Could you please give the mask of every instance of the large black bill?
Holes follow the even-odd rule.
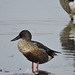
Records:
[[[15,41],[21,38],[20,37],[18,34],[18,36],[11,40],[11,41]]]

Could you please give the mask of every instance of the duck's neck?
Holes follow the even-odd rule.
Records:
[[[32,41],[30,39],[26,39],[22,38],[22,40],[28,41]]]

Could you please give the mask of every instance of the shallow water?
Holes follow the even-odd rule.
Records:
[[[60,54],[50,61],[44,64],[40,65],[39,64],[39,68],[40,72],[38,73],[41,73],[45,75],[74,75],[75,71],[75,66],[74,62],[75,56],[74,39],[74,33],[75,31],[73,22],[67,23],[69,22],[64,22],[66,24],[61,24],[63,23],[61,20],[60,23],[57,19],[55,22],[50,20],[43,20],[45,21],[40,20],[36,21],[35,20],[33,21],[6,21],[0,22],[0,28],[3,29],[4,27],[4,30],[1,30],[0,35],[0,42],[2,42],[1,45],[0,60],[1,60],[0,63],[0,67],[2,70],[2,72],[0,72],[1,75],[5,74],[10,75],[33,75],[35,74],[31,72],[31,62],[30,62],[21,54],[17,48],[17,45],[18,41],[13,42],[9,41],[14,38],[14,37],[18,35],[18,34],[21,30],[26,29],[30,31],[31,31],[31,32],[33,36],[33,40],[39,41],[40,42],[52,49],[58,51],[62,53],[63,54]],[[32,22],[32,24],[29,23]],[[21,24],[21,23],[25,23],[23,24]],[[36,67],[35,69],[36,72]],[[13,22],[13,26],[12,24]],[[20,23],[19,25],[18,23],[19,23]],[[36,64],[34,65],[36,66]]]
[[[49,2],[51,1],[49,0],[44,1],[42,0],[37,0],[32,2],[27,5],[28,2],[27,0],[24,0],[23,1],[21,5],[23,4],[23,6],[21,6],[19,6],[20,2],[20,0],[17,4],[18,4],[16,7],[17,0],[15,0],[16,2],[7,0],[6,2],[4,1],[1,2],[4,4],[0,6],[2,6],[1,9],[5,9],[0,12],[0,75],[75,75],[75,23],[74,23],[71,21],[69,21],[69,17],[68,16],[61,7],[58,0]],[[32,73],[31,66],[31,62],[26,59],[19,51],[17,48],[17,45],[18,41],[12,42],[11,43],[11,39],[12,39],[19,34],[20,31],[25,30],[23,29],[29,30],[32,34],[32,39],[40,42],[47,46],[51,49],[61,52],[63,54],[60,54],[50,61],[44,64],[39,65],[39,74],[36,74],[36,68],[35,69],[35,73]],[[9,9],[5,10],[7,8],[5,7],[12,9],[13,10],[9,11]],[[24,1],[26,1],[25,6],[27,6],[27,7],[24,7],[24,3]],[[22,12],[28,8],[30,10],[26,10],[26,12]],[[22,9],[17,8],[18,6]],[[18,13],[17,15],[17,11],[19,11]],[[36,14],[34,14],[35,12],[36,10]],[[23,7],[25,8],[24,9],[23,11]],[[14,6],[12,5],[13,3],[14,5]],[[47,4],[46,5],[46,6],[43,5]],[[39,4],[39,9],[38,7]],[[16,8],[14,9],[11,8]],[[37,13],[39,12],[40,14]],[[31,6],[31,8],[29,7]],[[35,66],[36,67],[36,63]],[[6,6],[3,6],[4,5]],[[4,12],[5,11],[7,12]],[[14,11],[16,12],[13,12]],[[37,14],[39,15],[36,15]]]

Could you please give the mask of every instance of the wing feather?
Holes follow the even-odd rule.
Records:
[[[31,41],[39,47],[37,48],[39,48],[47,53],[49,56],[54,57],[54,55],[57,55],[54,53],[61,53],[53,50],[52,50],[46,46],[45,46],[42,44],[36,41]]]

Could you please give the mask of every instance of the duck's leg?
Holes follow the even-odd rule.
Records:
[[[34,63],[32,61],[32,72],[34,72]]]
[[[71,19],[71,21],[75,20],[73,18],[73,14],[69,14],[69,15]]]
[[[39,62],[37,62],[37,67],[36,65],[37,71],[38,72],[39,72],[38,68]]]

